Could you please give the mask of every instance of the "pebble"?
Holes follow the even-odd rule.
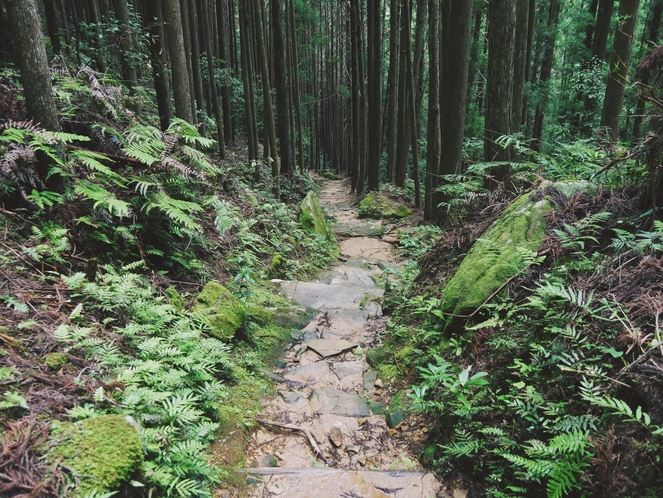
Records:
[[[336,448],[341,446],[343,442],[343,438],[342,433],[339,427],[337,426],[333,426],[335,427],[332,427],[329,433],[329,438]]]

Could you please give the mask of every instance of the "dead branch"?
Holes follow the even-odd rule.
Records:
[[[252,418],[257,422],[263,425],[273,426],[282,428],[292,430],[298,431],[304,433],[307,437],[312,448],[315,454],[328,465],[331,465],[320,449],[312,434],[308,428],[296,426],[291,424],[286,424],[265,420],[266,419]]]

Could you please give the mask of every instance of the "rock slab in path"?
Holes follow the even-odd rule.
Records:
[[[361,372],[369,366],[362,360],[357,361],[339,362],[331,364],[331,370],[335,373],[339,380],[345,377]]]
[[[331,338],[329,339],[317,339],[308,341],[307,344],[308,348],[319,354],[324,358],[337,355],[343,352],[353,349],[359,345],[353,342],[342,339],[335,339]]]
[[[311,407],[315,413],[330,414],[357,418],[370,416],[370,411],[364,399],[361,398],[356,395],[337,390],[329,389],[320,389],[313,392],[310,398]]]

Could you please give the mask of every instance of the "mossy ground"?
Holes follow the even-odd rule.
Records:
[[[212,334],[216,337],[222,340],[229,340],[233,338],[238,330],[244,325],[247,312],[245,304],[218,282],[212,281],[206,284],[202,291],[196,298],[192,310],[203,316],[205,321],[209,326]]]
[[[114,490],[130,479],[133,473],[139,469],[143,460],[141,441],[137,429],[121,415],[105,415],[87,419],[77,423],[65,423],[59,424],[54,436],[60,443],[54,448],[50,457],[54,460],[61,459],[61,465],[72,470],[79,484],[72,496],[83,496],[93,491]]]
[[[537,202],[530,200],[530,194],[525,194],[512,203],[482,237],[477,240],[463,260],[456,272],[442,290],[442,310],[453,315],[463,315],[473,311],[483,304],[488,297],[510,278],[522,271],[528,264],[528,255],[537,250],[545,238],[546,217],[551,209],[550,201],[542,200]]]

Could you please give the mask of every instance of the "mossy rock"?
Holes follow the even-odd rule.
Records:
[[[300,205],[299,221],[303,229],[309,232],[331,238],[331,233],[327,225],[316,194],[312,191],[310,191]]]
[[[237,331],[243,326],[247,316],[247,310],[245,304],[218,282],[212,281],[206,284],[202,291],[196,298],[193,306],[192,311],[203,316],[205,321],[209,326],[213,335],[222,340],[227,340],[232,339]]]
[[[62,458],[61,466],[71,468],[76,474],[80,483],[73,496],[83,496],[95,490],[100,491],[116,489],[129,480],[134,473],[141,467],[143,460],[142,446],[139,433],[132,419],[121,415],[103,415],[75,423],[63,423],[58,425],[54,437],[63,440],[55,447],[51,456],[57,459]]]
[[[53,352],[48,354],[45,359],[46,364],[50,370],[56,371],[63,367],[67,363],[68,359],[68,355],[64,353]]]
[[[390,359],[392,354],[390,350],[384,346],[379,347],[366,350],[366,361],[371,367],[376,368],[385,363]]]
[[[287,259],[279,253],[275,253],[272,257],[271,261],[269,266],[270,274],[275,277],[279,277],[283,275],[287,267]]]
[[[167,298],[169,303],[179,312],[183,311],[184,307],[184,300],[177,290],[171,286],[163,290]]]
[[[552,207],[547,199],[536,201],[530,200],[530,194],[525,194],[515,200],[474,244],[459,266],[455,274],[444,287],[442,293],[442,311],[456,315],[467,315],[483,304],[487,298],[509,279],[522,271],[528,264],[527,255],[537,250],[545,239],[546,217]]]
[[[386,197],[375,192],[372,192],[361,201],[359,205],[359,218],[386,219],[395,219],[404,218],[410,215],[411,211],[406,205],[398,203]]]

